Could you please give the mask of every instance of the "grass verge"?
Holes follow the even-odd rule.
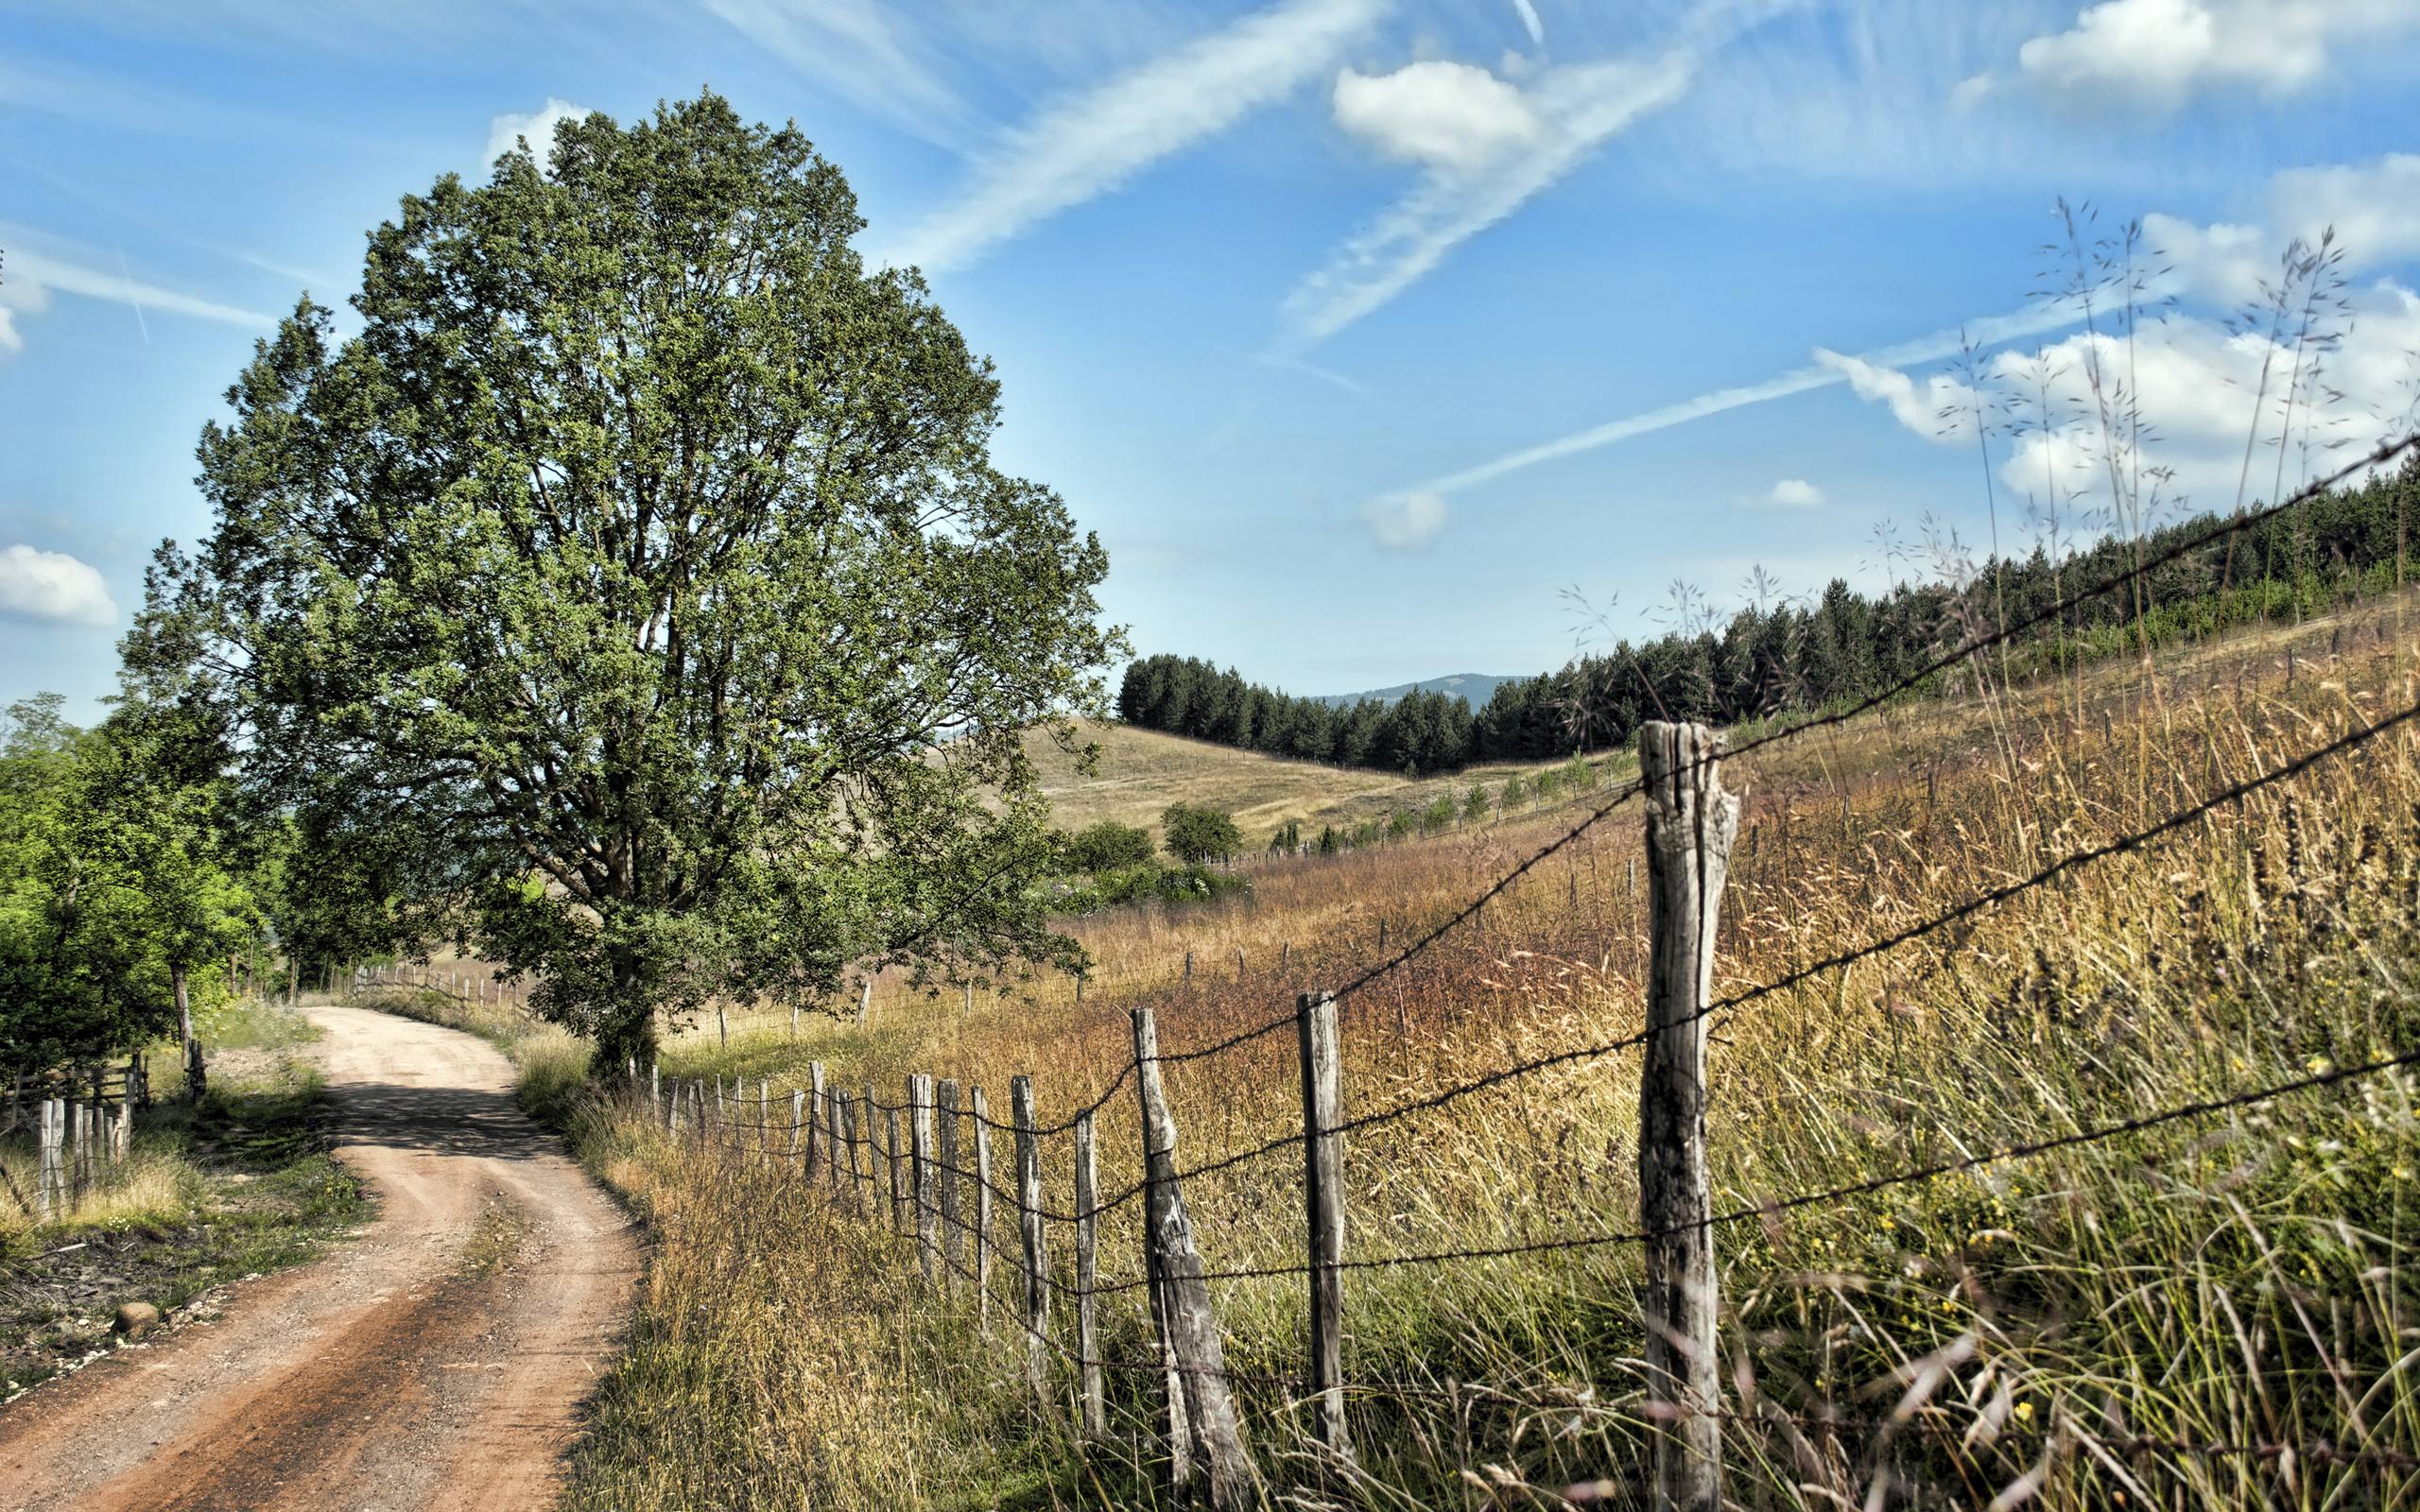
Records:
[[[11,1396],[112,1349],[113,1314],[123,1302],[149,1302],[168,1324],[215,1314],[221,1286],[308,1260],[370,1217],[372,1203],[355,1178],[327,1153],[325,1091],[315,1072],[288,1056],[251,1070],[216,1074],[199,1104],[165,1099],[137,1120],[131,1157],[60,1221],[36,1226],[11,1205],[0,1225],[0,1397]],[[31,1153],[12,1143],[0,1152],[19,1188],[31,1192]],[[267,1040],[290,1045],[306,1037],[273,1026]]]

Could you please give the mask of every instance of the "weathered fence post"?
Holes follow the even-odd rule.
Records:
[[[1098,1197],[1096,1140],[1092,1113],[1086,1112],[1078,1117],[1073,1129],[1075,1159],[1074,1195],[1076,1225],[1077,1349],[1080,1365],[1080,1430],[1085,1437],[1097,1440],[1107,1438],[1103,1373],[1098,1336],[1097,1316]]]
[[[955,1079],[942,1079],[935,1085],[936,1126],[935,1153],[939,1190],[939,1217],[942,1249],[944,1284],[954,1290],[962,1272],[961,1258],[964,1252],[958,1154],[959,1084]]]
[[[1024,1264],[1023,1325],[1027,1333],[1027,1376],[1041,1411],[1049,1411],[1047,1359],[1047,1294],[1040,1154],[1031,1077],[1018,1074],[1011,1083],[1019,1194],[1020,1231]]]
[[[1720,1512],[1720,1496],[1717,1299],[1705,1140],[1707,1020],[1720,904],[1741,805],[1720,783],[1720,742],[1703,725],[1651,722],[1639,730],[1640,779],[1649,801],[1646,829],[1651,937],[1639,1119],[1640,1225],[1645,1234],[1647,1383],[1651,1404],[1669,1425],[1656,1439],[1653,1507],[1678,1512]]]
[[[41,1212],[44,1222],[65,1217],[67,1195],[63,1160],[66,1116],[62,1101],[56,1097],[45,1097],[42,1103],[38,1134],[39,1155],[38,1185]]]
[[[651,1057],[649,1069],[649,1091],[648,1095],[650,1108],[660,1111],[662,1108],[660,1062]]]
[[[983,1089],[974,1087],[969,1093],[975,1157],[975,1195],[977,1213],[974,1228],[975,1267],[979,1328],[986,1335],[990,1332],[989,1313],[991,1297],[989,1283],[992,1271],[993,1169],[989,1142],[989,1108]]]
[[[1336,1007],[1332,994],[1322,992],[1298,996],[1298,1035],[1302,1080],[1305,1147],[1305,1193],[1308,1243],[1310,1384],[1318,1397],[1318,1432],[1321,1442],[1333,1453],[1348,1458],[1352,1455],[1341,1386],[1340,1328],[1342,1313],[1341,1280],[1344,1220],[1341,1166],[1341,1077]]]
[[[830,1120],[826,1110],[827,1091],[827,1072],[823,1062],[817,1060],[809,1064],[810,1081],[808,1096],[809,1122],[804,1166],[805,1175],[811,1180],[818,1168],[819,1160],[829,1161],[832,1152],[818,1147],[828,1143],[819,1138],[820,1126]]]
[[[790,1135],[786,1155],[793,1160],[813,1149],[816,1143],[816,1131],[810,1124],[807,1095],[804,1090],[792,1088]],[[811,1168],[804,1173],[811,1179]]]
[[[837,1162],[845,1158],[848,1183],[845,1194],[851,1205],[862,1208],[864,1194],[859,1190],[856,1144],[857,1112],[853,1099],[844,1091],[834,1091],[829,1099],[830,1116],[837,1131],[832,1155],[836,1167],[834,1181],[838,1186]]]
[[[921,1270],[928,1282],[934,1278],[938,1254],[933,1157],[933,1079],[926,1074],[913,1074],[908,1079],[908,1098],[910,1112],[911,1170],[914,1225]]]
[[[886,1107],[883,1110],[886,1138],[885,1155],[891,1210],[891,1228],[894,1237],[904,1237],[910,1233],[907,1188],[902,1175],[907,1153],[902,1145],[897,1108]]]
[[[1144,1143],[1148,1201],[1148,1229],[1164,1302],[1163,1332],[1181,1376],[1191,1445],[1208,1482],[1210,1505],[1222,1510],[1244,1505],[1253,1497],[1256,1478],[1242,1443],[1240,1425],[1228,1383],[1220,1336],[1175,1170],[1176,1130],[1162,1084],[1155,1022],[1150,1008],[1134,1008],[1132,1017]]]

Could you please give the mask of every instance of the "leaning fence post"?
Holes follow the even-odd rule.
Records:
[[[1308,1243],[1309,1381],[1318,1399],[1318,1438],[1332,1453],[1352,1457],[1341,1386],[1341,1270],[1344,1221],[1341,1172],[1341,1078],[1336,1006],[1332,994],[1321,992],[1298,996],[1298,1034],[1302,1079],[1305,1146],[1305,1193]]]
[[[933,1079],[926,1074],[913,1074],[908,1079],[908,1096],[910,1111],[911,1176],[914,1209],[914,1228],[922,1271],[928,1282],[934,1278],[938,1254],[933,1158]]]
[[[962,1270],[960,1260],[964,1251],[958,1156],[959,1084],[955,1079],[942,1079],[935,1087],[936,1128],[935,1152],[939,1192],[939,1218],[944,1268],[944,1284],[954,1290]]]
[[[1703,725],[1651,722],[1639,730],[1640,779],[1649,801],[1646,833],[1652,928],[1639,1118],[1640,1226],[1645,1234],[1646,1364],[1650,1401],[1671,1425],[1656,1438],[1653,1506],[1677,1512],[1720,1512],[1720,1496],[1717,1300],[1705,1143],[1707,1019],[1720,898],[1739,816],[1739,800],[1721,787],[1719,739]]]
[[[1163,1089],[1155,1022],[1150,1008],[1132,1009],[1149,1197],[1149,1235],[1156,1257],[1165,1307],[1166,1336],[1184,1380],[1184,1397],[1193,1448],[1207,1477],[1211,1506],[1221,1509],[1244,1506],[1255,1494],[1256,1478],[1242,1443],[1240,1424],[1229,1387],[1219,1332],[1175,1172],[1177,1131]]]
[[[1011,1080],[1012,1120],[1014,1124],[1020,1213],[1020,1229],[1024,1264],[1024,1327],[1027,1333],[1027,1376],[1042,1412],[1049,1411],[1047,1359],[1047,1300],[1042,1186],[1039,1147],[1031,1077],[1020,1074]]]
[[[974,1226],[975,1268],[979,1329],[989,1334],[990,1280],[992,1270],[993,1170],[989,1141],[989,1111],[985,1093],[979,1086],[969,1091],[971,1127],[975,1152],[975,1198],[977,1213]]]
[[[819,1125],[829,1120],[826,1110],[826,1068],[823,1062],[817,1060],[809,1064],[810,1085],[808,1099],[809,1121],[804,1165],[805,1176],[811,1180],[819,1167],[819,1160],[829,1163],[831,1151],[818,1147],[827,1142],[819,1139]]]
[[[1085,1437],[1097,1440],[1107,1437],[1103,1372],[1098,1341],[1096,1291],[1098,1283],[1098,1166],[1093,1114],[1085,1111],[1074,1124],[1076,1242],[1077,1343],[1080,1375],[1080,1429]]]

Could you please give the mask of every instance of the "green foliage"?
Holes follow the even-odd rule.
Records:
[[[33,1069],[131,1047],[176,1026],[176,982],[184,975],[198,1005],[208,1006],[221,988],[216,973],[195,971],[250,939],[259,919],[251,892],[228,864],[235,817],[230,786],[222,780],[187,781],[189,773],[210,767],[183,738],[192,731],[174,718],[129,706],[98,730],[81,731],[60,718],[60,699],[46,696],[9,708],[0,740],[0,1068]]]
[[[1096,872],[1144,866],[1153,861],[1155,847],[1149,831],[1105,819],[1063,839],[1064,862],[1070,869],[1082,872]]]
[[[1507,778],[1503,785],[1501,801],[1507,811],[1512,810],[1527,795],[1524,783],[1517,773]]]
[[[1422,827],[1426,830],[1443,830],[1452,826],[1460,809],[1449,790],[1440,793],[1421,815]]]
[[[216,529],[191,560],[164,549],[129,656],[135,672],[224,714],[252,792],[296,816],[286,921],[305,949],[336,954],[444,925],[538,982],[532,1004],[619,1061],[717,994],[812,1002],[867,965],[1075,958],[1049,930],[1038,883],[1057,861],[1022,730],[1043,724],[1072,747],[1070,713],[1100,708],[1099,670],[1120,643],[1096,622],[1106,557],[1050,490],[991,465],[999,386],[909,271],[868,270],[851,242],[863,226],[846,180],[796,129],[750,127],[710,94],[624,129],[598,114],[559,128],[548,170],[516,151],[476,187],[448,174],[372,234],[352,338],[307,301],[260,347],[199,450]]]
[[[1162,813],[1163,847],[1171,858],[1189,866],[1231,860],[1243,850],[1242,833],[1231,816],[1222,811],[1181,803],[1168,805]]]
[[[1490,801],[1484,786],[1475,784],[1469,791],[1462,808],[1462,816],[1465,823],[1477,823],[1484,820],[1488,816],[1490,809]]]
[[[1166,867],[1153,863],[1092,874],[1084,883],[1063,889],[1053,899],[1052,907],[1062,914],[1080,915],[1119,905],[1154,901],[1169,906],[1180,906],[1234,895],[1248,895],[1252,890],[1250,880],[1238,873],[1198,865]]]
[[[1302,846],[1300,820],[1289,820],[1277,829],[1272,835],[1270,850],[1276,854],[1290,854],[1300,850]]]

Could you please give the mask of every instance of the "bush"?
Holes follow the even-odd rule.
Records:
[[[1062,839],[1067,866],[1072,870],[1093,873],[1147,865],[1153,859],[1154,844],[1147,830],[1105,819]]]
[[[1179,803],[1169,805],[1163,813],[1164,847],[1173,859],[1190,866],[1231,859],[1242,850],[1242,834],[1232,816],[1222,811]]]

